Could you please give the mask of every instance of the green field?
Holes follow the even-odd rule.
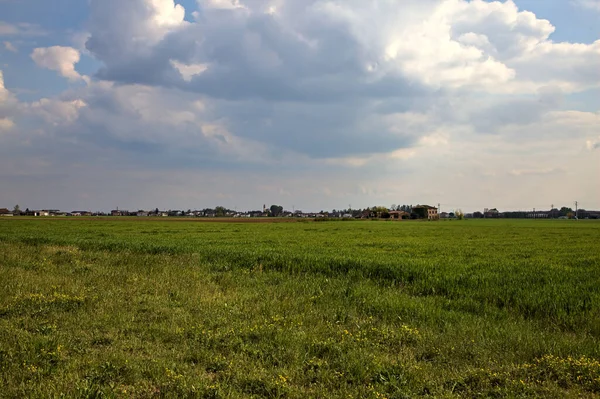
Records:
[[[592,221],[527,221],[477,220],[442,222],[381,222],[211,223],[149,219],[13,219],[0,220],[0,397],[112,397],[285,398],[542,397],[559,398],[600,397],[600,224]]]

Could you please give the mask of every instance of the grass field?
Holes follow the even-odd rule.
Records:
[[[0,219],[0,397],[80,397],[304,398],[521,397],[600,397],[600,224],[592,221],[526,221],[478,220],[443,222],[396,222],[212,223],[127,219],[16,219]]]

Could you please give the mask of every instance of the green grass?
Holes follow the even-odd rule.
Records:
[[[505,221],[293,223],[203,223],[147,219],[14,219],[0,220],[0,397],[199,397],[340,398],[485,397],[600,397],[600,223],[581,221]]]

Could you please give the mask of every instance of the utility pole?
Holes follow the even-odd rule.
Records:
[[[533,217],[535,220],[536,217],[535,208],[533,208]]]
[[[578,218],[578,201],[575,201],[576,212],[575,213],[575,217]]]
[[[552,204],[551,207],[551,212],[550,210],[551,216],[552,220],[554,217],[554,213],[553,208],[554,210],[554,204]]]

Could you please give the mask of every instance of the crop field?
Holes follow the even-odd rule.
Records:
[[[451,398],[494,397],[519,398],[600,398],[600,223],[592,221],[475,220],[436,222],[379,222],[211,223],[136,218],[44,219],[0,219],[0,397],[31,398],[408,398],[420,397]]]

